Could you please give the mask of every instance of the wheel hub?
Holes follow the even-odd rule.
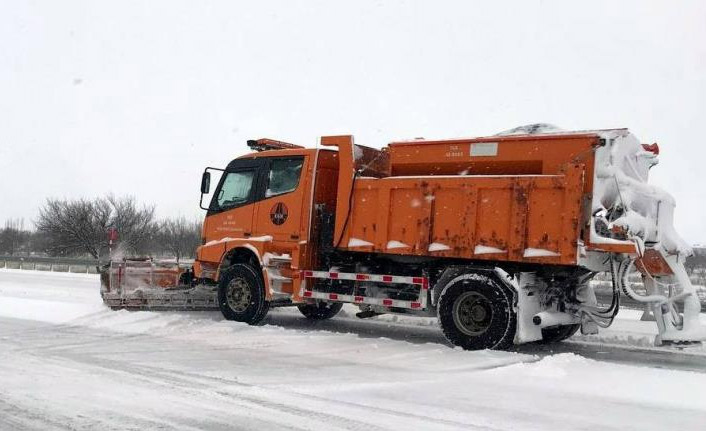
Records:
[[[249,286],[247,282],[241,278],[235,278],[230,281],[227,290],[226,298],[229,307],[236,312],[244,312],[250,304],[252,299]]]
[[[477,292],[465,292],[457,298],[454,304],[453,316],[454,322],[460,331],[468,335],[475,336],[483,334],[490,326],[492,318],[492,309],[490,301],[483,295]]]

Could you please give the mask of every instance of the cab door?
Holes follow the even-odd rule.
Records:
[[[297,244],[306,238],[301,238],[302,218],[302,208],[309,199],[305,191],[309,188],[306,177],[308,157],[304,155],[282,157],[269,157],[265,159],[260,180],[262,184],[262,200],[258,201],[254,222],[254,230],[256,235],[271,235],[275,243],[293,243]]]
[[[263,163],[261,159],[242,159],[233,161],[229,164],[222,176],[210,204],[206,219],[204,232],[208,241],[219,240],[225,238],[247,238],[252,235],[253,227],[253,221],[259,185]]]

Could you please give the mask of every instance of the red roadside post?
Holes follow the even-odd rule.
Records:
[[[109,257],[112,261],[112,246],[115,241],[117,241],[118,237],[118,232],[116,228],[111,227],[110,229],[109,227],[107,234],[108,234],[109,246]]]

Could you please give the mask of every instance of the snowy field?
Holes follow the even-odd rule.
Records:
[[[224,321],[218,312],[142,312],[110,311],[100,303],[97,275],[0,270],[0,429],[81,429],[205,429],[209,430],[254,429],[370,430],[391,429],[551,430],[555,429],[648,430],[706,430],[706,349],[699,347],[683,351],[665,351],[649,347],[656,330],[653,322],[639,322],[639,312],[624,310],[615,326],[598,337],[578,337],[549,349],[531,345],[514,352],[467,352],[448,347],[432,319],[410,319],[387,316],[359,322],[350,309],[329,322],[309,323],[293,309],[273,310],[261,327]]]

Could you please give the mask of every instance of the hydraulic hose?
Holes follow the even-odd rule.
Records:
[[[634,266],[635,259],[629,259],[624,266],[625,268],[619,276],[619,280],[621,288],[624,294],[635,301],[643,303],[668,303],[668,298],[662,295],[645,295],[645,296],[637,294],[630,286],[628,278],[630,271]]]
[[[612,287],[612,298],[610,306],[604,310],[599,309],[597,306],[585,305],[580,307],[579,311],[587,314],[596,318],[591,320],[601,319],[612,320],[618,313],[620,305],[620,291],[617,285],[617,280],[620,275],[615,273],[620,271],[620,265],[617,272],[616,270],[612,254],[610,257],[610,263]]]

